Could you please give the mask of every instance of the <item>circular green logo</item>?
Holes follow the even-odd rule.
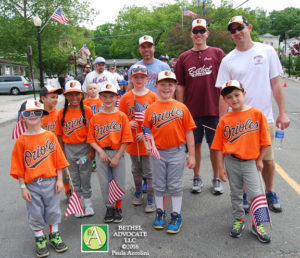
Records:
[[[96,250],[102,248],[105,244],[107,239],[105,231],[100,227],[98,226],[91,226],[85,230],[83,237],[83,240],[86,246],[91,249]]]

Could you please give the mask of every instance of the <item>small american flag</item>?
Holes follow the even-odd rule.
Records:
[[[53,19],[62,24],[64,24],[68,22],[69,21],[66,17],[62,11],[61,7],[58,7],[56,11],[55,11],[51,17],[51,19]]]
[[[88,48],[86,44],[84,44],[82,48],[82,51],[88,55],[89,57],[91,53]]]
[[[73,214],[77,214],[84,215],[85,213],[82,206],[80,199],[75,189],[72,194],[70,199],[69,204],[65,213],[64,217],[66,217]]]
[[[143,123],[145,114],[145,110],[146,110],[144,106],[141,105],[138,101],[134,100],[135,117],[135,121],[137,121],[139,123]]]
[[[189,9],[185,8],[184,9],[184,16],[189,16],[194,17],[198,15],[198,14]]]
[[[20,120],[21,112],[20,110],[18,113],[18,115],[17,122],[14,128],[13,127],[12,135],[12,139],[14,140],[16,139],[25,132],[27,128],[26,127],[24,123]]]
[[[108,202],[111,204],[115,202],[121,198],[121,197],[125,195],[125,193],[119,186],[114,178],[112,174],[112,169],[113,168],[109,167],[109,177],[108,194]]]
[[[265,222],[270,222],[270,218],[269,213],[268,206],[266,198],[264,194],[263,194],[256,196],[252,201],[250,205],[250,213],[252,220],[252,221],[257,229],[258,231],[257,225],[262,223]]]
[[[156,147],[154,139],[150,129],[146,126],[142,126],[142,130],[145,138],[146,140],[151,142],[151,151],[154,157],[155,157],[160,160],[161,158],[159,153]]]

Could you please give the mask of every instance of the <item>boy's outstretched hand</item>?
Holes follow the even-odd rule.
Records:
[[[228,175],[225,169],[226,168],[222,168],[220,169],[219,167],[219,175],[222,181],[225,182],[227,181],[228,177]]]
[[[30,191],[26,188],[22,188],[21,191],[22,198],[28,202],[31,202],[32,201],[32,197]]]
[[[189,156],[186,163],[186,167],[191,168],[189,169],[193,169],[195,166],[195,157],[193,156]]]

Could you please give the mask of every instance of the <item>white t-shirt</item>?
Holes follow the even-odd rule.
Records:
[[[112,73],[106,70],[104,70],[100,75],[96,70],[91,72],[86,75],[85,80],[82,86],[82,89],[85,93],[86,91],[86,86],[90,83],[96,83],[98,86],[100,91],[100,89],[101,85],[109,83],[117,86],[118,90],[120,89],[118,84],[115,78],[112,74]]]
[[[222,87],[228,80],[237,80],[241,82],[246,92],[245,104],[259,108],[265,115],[269,123],[274,122],[272,108],[272,92],[270,80],[282,74],[282,67],[279,59],[273,47],[261,43],[255,42],[253,47],[246,51],[240,51],[235,49],[228,54],[222,61],[220,66],[216,83],[216,87]]]

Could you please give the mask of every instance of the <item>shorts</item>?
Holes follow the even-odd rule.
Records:
[[[205,125],[214,129],[216,129],[217,126],[219,121],[219,117],[217,116],[203,116],[199,117],[195,117],[193,118],[195,123],[197,127],[193,132],[194,134],[195,144],[201,144],[205,133],[206,142],[210,145],[212,144],[215,133],[215,130],[213,130],[203,126],[204,125]]]
[[[274,160],[274,148],[275,132],[275,127],[274,123],[270,123],[268,124],[269,126],[270,135],[271,139],[271,143],[272,145],[268,147],[265,156],[264,154],[263,160]]]

